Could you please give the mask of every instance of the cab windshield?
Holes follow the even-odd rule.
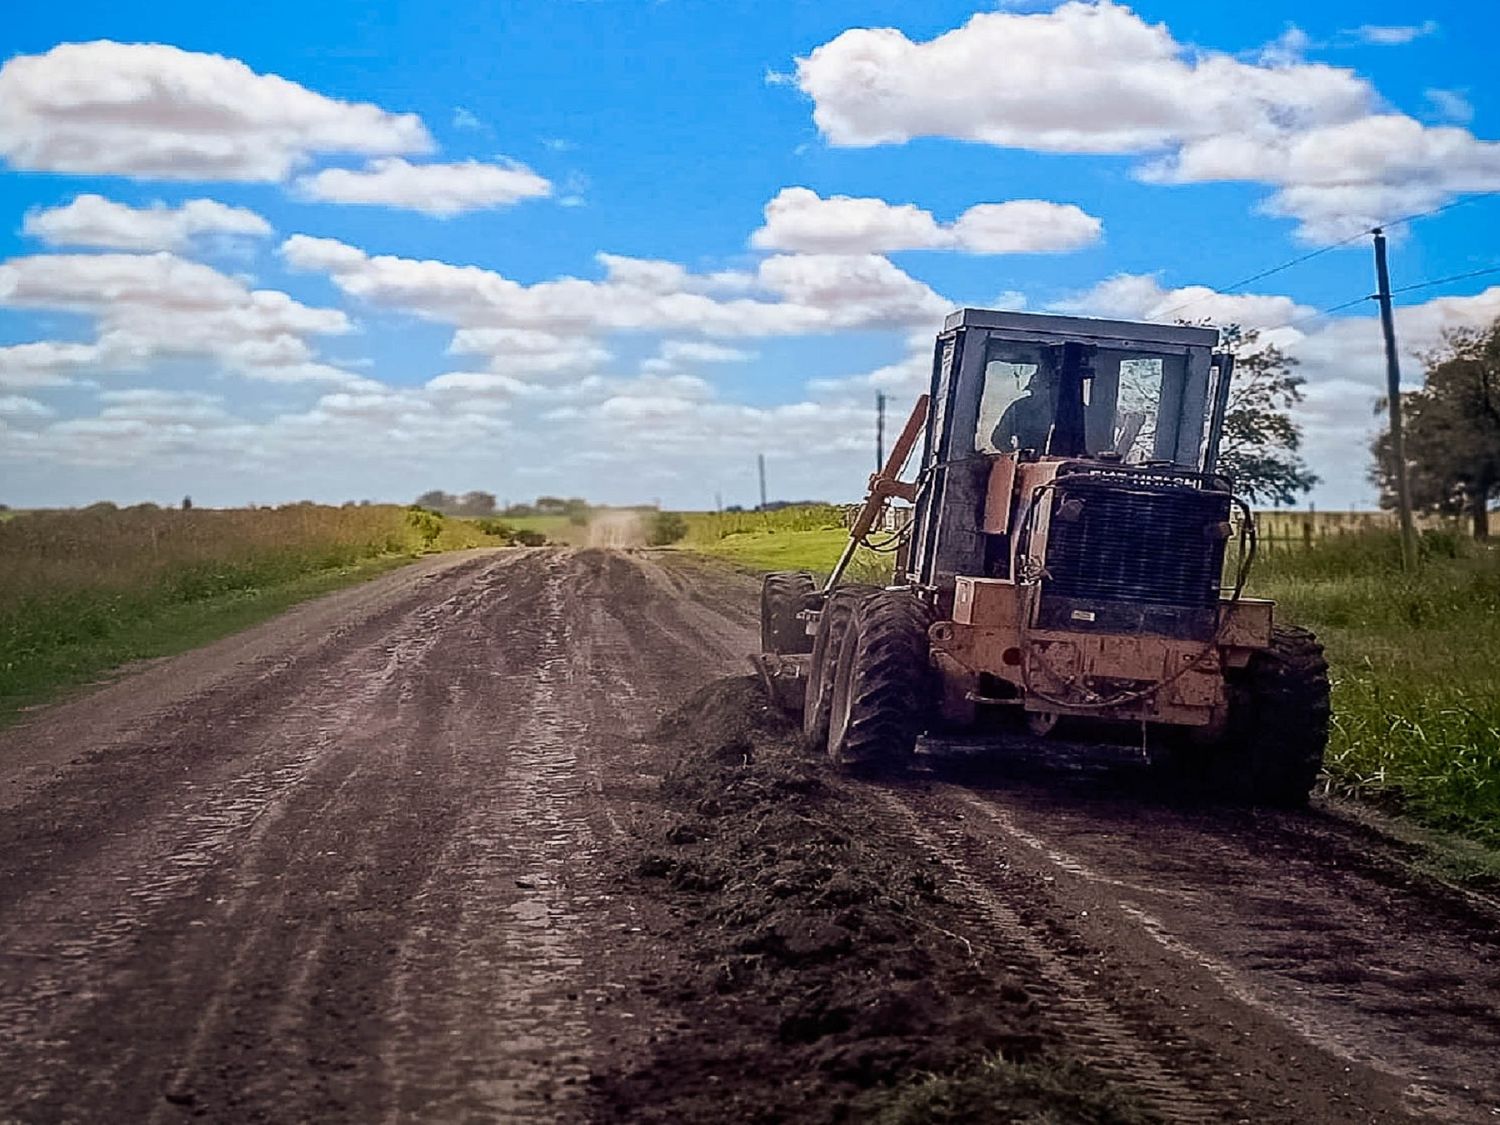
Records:
[[[1175,434],[1158,432],[1157,420],[1165,394],[1180,386],[1184,367],[1184,356],[1097,348],[1090,354],[1081,384],[1085,452],[1092,454],[1112,451],[1128,462],[1172,458]],[[1065,384],[1061,345],[990,340],[986,357],[985,378],[975,438],[977,452],[999,453],[1030,449],[1040,454],[1061,452],[1053,447],[1060,415],[1059,391]]]

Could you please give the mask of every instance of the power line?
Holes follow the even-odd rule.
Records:
[[[1277,327],[1290,328],[1325,317],[1342,310],[1375,298],[1373,294],[1367,294],[1312,313]]]
[[[1364,237],[1379,229],[1410,223],[1480,199],[1500,195],[1500,188],[1477,192],[1467,193],[1436,207],[1377,224],[1328,245],[1307,253],[1223,287],[1216,287],[1209,293],[1178,305],[1159,315],[1162,320],[1215,296],[1231,294],[1244,286],[1307,262]],[[1320,316],[1335,310],[1325,310]]]
[[[1500,273],[1500,266],[1493,266],[1482,269],[1425,281],[1392,289],[1391,295],[1409,292],[1457,281]],[[1366,294],[1314,312],[1276,327],[1289,328],[1322,318],[1364,302],[1376,299],[1377,294]]]
[[[1384,223],[1379,224],[1370,230],[1362,232],[1360,236],[1371,233],[1376,229],[1399,225],[1434,215],[1479,199],[1500,194],[1500,189],[1488,190],[1463,194],[1448,202],[1433,208]]]
[[[1363,302],[1374,299],[1374,295],[1366,295],[1349,300],[1337,305],[1324,309],[1317,313],[1312,316],[1325,316]],[[1302,319],[1312,319],[1310,317]]]
[[[1500,266],[1494,266],[1486,268],[1407,285],[1391,290],[1392,295],[1437,286],[1451,282],[1500,273]]]
[[[1229,294],[1239,288],[1316,258],[1364,236],[1368,232],[1362,231],[1340,241],[1300,256],[1282,264],[1250,276],[1225,287],[1215,287],[1210,295],[1222,295]],[[1160,315],[1160,320],[1208,299],[1208,295],[1194,298],[1171,309]]]

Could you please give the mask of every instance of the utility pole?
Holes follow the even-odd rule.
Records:
[[[884,439],[886,408],[886,394],[882,391],[878,391],[876,396],[877,414],[876,439],[876,464],[877,472],[884,464]]]
[[[766,511],[767,501],[767,496],[765,462],[764,454],[758,454],[759,489],[760,497],[760,509],[762,512]]]
[[[1401,536],[1403,569],[1411,573],[1418,563],[1402,422],[1399,357],[1395,337],[1385,237],[1382,228],[1372,230],[1378,288],[1377,297],[1379,303],[1385,350],[1391,441],[1390,445],[1396,480],[1397,502]]]

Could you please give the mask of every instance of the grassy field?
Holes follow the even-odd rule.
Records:
[[[1278,600],[1281,619],[1314,628],[1327,645],[1333,673],[1335,724],[1326,762],[1330,788],[1402,812],[1422,823],[1500,847],[1500,551],[1439,530],[1425,532],[1422,572],[1409,578],[1401,572],[1398,540],[1382,515],[1368,522],[1342,514],[1323,514],[1309,548],[1300,544],[1304,515],[1280,512],[1266,522],[1291,541],[1263,554],[1252,577],[1250,593]],[[761,570],[806,568],[823,574],[831,567],[845,541],[840,508],[817,508],[763,514],[691,515],[685,546]],[[861,559],[862,577],[884,576],[889,555]]]
[[[708,513],[684,513],[689,532],[680,545],[759,570],[810,570],[822,577],[831,570],[849,539],[842,506],[820,505],[768,512]],[[851,564],[849,575],[853,581],[889,582],[894,556],[860,548]]]
[[[296,505],[277,509],[191,510],[97,507],[78,511],[30,512],[0,523],[0,715],[4,723],[19,710],[124,662],[178,652],[271,616],[295,602],[388,570],[421,553],[499,543],[469,522],[391,506],[331,507]]]
[[[1283,618],[1313,627],[1327,645],[1334,676],[1334,731],[1326,760],[1333,788],[1393,806],[1432,826],[1457,831],[1491,845],[1500,845],[1500,551],[1437,531],[1424,535],[1424,563],[1418,575],[1401,573],[1398,537],[1385,531],[1325,540],[1310,550],[1277,552],[1261,560],[1250,592],[1278,599]]]

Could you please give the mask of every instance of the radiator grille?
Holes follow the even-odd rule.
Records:
[[[1121,481],[1081,476],[1059,481],[1053,501],[1047,544],[1045,594],[1080,600],[1127,601],[1196,608],[1215,606],[1218,598],[1226,542],[1212,530],[1228,519],[1230,500],[1226,494],[1179,485],[1128,484]]]

